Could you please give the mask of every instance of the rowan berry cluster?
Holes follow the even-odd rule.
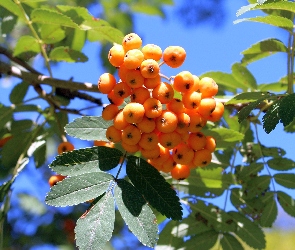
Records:
[[[215,139],[210,136],[205,136],[201,131],[208,121],[218,121],[223,115],[224,107],[222,103],[214,99],[218,91],[218,86],[212,78],[206,77],[201,79],[187,71],[183,71],[172,77],[163,76],[160,72],[160,66],[165,64],[175,69],[182,65],[186,57],[186,51],[181,46],[169,46],[163,52],[159,46],[152,44],[148,44],[142,47],[142,40],[136,33],[130,33],[124,37],[122,44],[115,44],[110,50],[108,56],[109,62],[118,69],[118,82],[114,75],[109,73],[102,74],[98,81],[98,87],[101,93],[107,94],[110,104],[105,107],[102,112],[102,118],[106,120],[112,120],[113,124],[106,131],[106,136],[109,141],[115,143],[120,143],[127,152],[132,153],[140,151],[142,156],[159,171],[170,173],[174,179],[184,179],[188,177],[191,169],[208,165],[212,158],[211,154],[215,149]],[[131,100],[122,109],[120,106],[128,96]],[[174,97],[175,92],[180,92],[181,99]]]

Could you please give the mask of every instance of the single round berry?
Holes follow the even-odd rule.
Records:
[[[62,154],[62,153],[74,150],[74,145],[71,143],[67,141],[65,142],[61,142],[58,146],[57,150],[58,154]]]

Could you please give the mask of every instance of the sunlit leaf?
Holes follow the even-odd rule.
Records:
[[[73,176],[82,174],[87,173],[105,171],[109,170],[115,167],[119,164],[120,159],[123,155],[122,152],[114,148],[110,148],[101,146],[97,147],[87,148],[76,150],[70,151],[57,156],[54,160],[50,165],[53,171],[63,175]]]
[[[16,3],[15,3],[11,0],[6,0],[4,1],[0,1],[0,6],[4,7],[6,9],[12,13],[17,16],[21,19],[24,20],[25,18],[21,10],[17,5]]]
[[[129,178],[135,187],[141,192],[144,197],[149,203],[152,206],[165,216],[174,220],[178,220],[182,219],[182,209],[180,205],[179,199],[174,189],[170,186],[159,172],[154,167],[149,164],[144,160],[138,157],[132,156],[127,156],[127,162],[126,171]]]
[[[76,119],[72,122],[67,125],[66,125],[65,129],[66,131],[70,136],[79,138],[83,140],[99,140],[108,141],[105,134],[108,127],[112,125],[112,121],[105,121],[102,117],[90,116],[87,116],[79,118]]]
[[[101,195],[106,192],[110,185],[113,180],[113,176],[107,173],[103,172],[93,172],[91,173],[85,173],[80,175],[69,177],[59,182],[51,188],[50,192],[47,195],[45,200],[48,205],[55,206],[69,206],[79,204],[95,198]]]
[[[151,209],[147,204],[143,197],[134,186],[125,180],[122,179],[117,181],[114,194],[117,206],[123,218],[131,232],[135,235],[142,244],[150,247],[154,247],[157,241],[158,237],[158,227],[156,222],[156,218]]]
[[[66,37],[65,30],[61,28],[61,26],[60,25],[44,24],[42,25],[41,26],[41,30],[40,34],[43,42],[47,44],[53,44],[58,42],[62,40]]]
[[[240,88],[245,89],[252,88],[250,89],[255,89],[257,88],[257,84],[256,80],[252,74],[246,67],[239,63],[236,63],[232,65],[232,73],[234,78],[239,82],[240,82]]]
[[[37,54],[41,51],[40,46],[38,42],[35,38],[31,36],[25,35],[26,36],[21,36],[18,40],[13,53],[14,56],[23,56],[29,55],[29,58],[31,55],[35,55]]]
[[[92,207],[83,214],[77,221],[76,228],[75,226],[76,242],[77,246],[81,249],[92,249],[95,245],[95,249],[100,250],[104,250],[105,244],[111,239],[112,233],[114,229],[115,215],[115,209],[113,196],[108,192]]]

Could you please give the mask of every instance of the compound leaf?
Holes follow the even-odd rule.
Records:
[[[108,141],[105,135],[106,131],[107,128],[112,125],[112,121],[105,121],[102,117],[90,116],[83,116],[85,117],[78,118],[73,121],[65,126],[65,129],[68,134],[73,137],[79,138],[83,140],[99,140]]]
[[[182,209],[180,204],[179,199],[176,193],[166,181],[162,175],[152,166],[144,160],[138,157],[132,156],[127,156],[127,162],[126,171],[128,176],[133,184],[141,193],[148,202],[152,206],[168,218],[175,220],[182,220]]]
[[[115,211],[114,200],[110,192],[108,192],[93,206],[82,215],[77,221],[76,228],[75,226],[76,242],[77,246],[81,249],[94,249],[101,250],[105,249],[105,244],[111,239],[112,233],[114,229],[115,215]]]
[[[91,173],[86,173],[76,176],[69,177],[59,182],[51,188],[50,192],[46,195],[46,204],[53,206],[69,206],[78,204],[95,198],[103,194],[108,188],[113,180],[113,176],[107,173],[103,172],[93,172]]]
[[[77,150],[69,151],[57,156],[50,165],[52,170],[62,175],[72,176],[79,175],[86,173],[104,171],[110,170],[118,165],[121,157],[123,156],[122,152],[114,148],[110,148],[102,146],[87,148]]]
[[[151,209],[146,202],[143,197],[134,186],[130,183],[122,179],[117,181],[117,187],[116,185],[114,196],[120,213],[122,217],[128,226],[130,230],[138,239],[143,245],[150,247],[154,247],[157,241],[158,237],[158,227],[156,222],[156,218]]]

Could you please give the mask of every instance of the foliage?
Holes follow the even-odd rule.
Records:
[[[234,23],[249,21],[272,25],[289,32],[288,45],[276,38],[259,41],[243,51],[241,61],[232,65],[231,73],[215,71],[205,73],[201,76],[211,76],[219,85],[218,97],[225,105],[224,117],[220,122],[208,123],[204,133],[216,137],[217,149],[213,155],[213,161],[207,167],[194,169],[186,180],[175,181],[169,175],[159,172],[139,155],[127,155],[119,144],[114,148],[99,146],[78,149],[58,155],[49,165],[52,171],[68,177],[52,187],[46,197],[47,206],[60,207],[74,206],[66,216],[48,208],[37,198],[23,193],[18,197],[20,206],[33,217],[43,218],[50,213],[55,222],[65,226],[55,228],[41,222],[36,233],[43,243],[62,244],[75,244],[81,249],[105,249],[106,244],[123,230],[125,223],[141,244],[158,249],[210,249],[217,244],[223,249],[244,249],[245,244],[254,249],[262,249],[267,246],[263,228],[272,226],[277,217],[279,204],[290,216],[295,217],[295,199],[284,190],[295,188],[295,174],[291,172],[295,167],[295,162],[285,157],[286,152],[281,148],[262,145],[259,140],[257,128],[261,123],[266,133],[271,133],[280,122],[286,132],[294,133],[295,95],[293,88],[294,50],[294,28],[295,2],[274,0],[260,1],[249,0],[249,4],[236,12],[238,16],[253,10],[263,10],[262,16],[239,19]],[[99,93],[96,85],[54,78],[52,65],[62,62],[75,63],[87,63],[88,58],[83,49],[87,41],[100,43],[103,64],[107,70],[113,71],[105,58],[111,43],[120,43],[124,35],[132,30],[132,13],[164,16],[163,5],[174,3],[168,0],[162,1],[120,1],[128,6],[128,12],[121,11],[119,1],[99,1],[103,10],[102,19],[93,16],[86,7],[92,1],[78,1],[76,6],[70,1],[5,0],[0,2],[0,19],[3,44],[0,48],[0,73],[6,78],[13,76],[19,80],[9,95],[10,105],[0,104],[0,170],[1,182],[0,191],[2,240],[3,247],[9,246],[11,225],[7,222],[7,215],[12,212],[11,194],[21,172],[28,168],[30,160],[41,173],[48,164],[47,152],[53,137],[57,141],[66,140],[65,132],[71,137],[89,141],[106,140],[105,131],[111,124],[100,117],[83,114],[83,109],[71,108],[72,99],[77,98],[93,103],[96,107],[102,105],[101,99],[91,95]],[[278,52],[287,54],[287,75],[276,82],[260,85],[248,68],[249,64]],[[43,75],[31,66],[37,55],[42,57],[49,76]],[[224,205],[218,208],[212,200],[224,197]],[[18,244],[28,245],[27,235],[16,240]],[[34,91],[35,97],[26,100],[28,91]],[[23,113],[28,118],[17,119],[17,113]],[[69,122],[69,114],[80,116]],[[229,212],[229,203],[236,209]],[[237,160],[238,156],[243,158],[242,163]],[[164,229],[158,232],[158,224]],[[37,118],[30,117],[30,113],[35,114]],[[57,236],[66,234],[62,240]],[[38,105],[40,101],[46,105]]]

